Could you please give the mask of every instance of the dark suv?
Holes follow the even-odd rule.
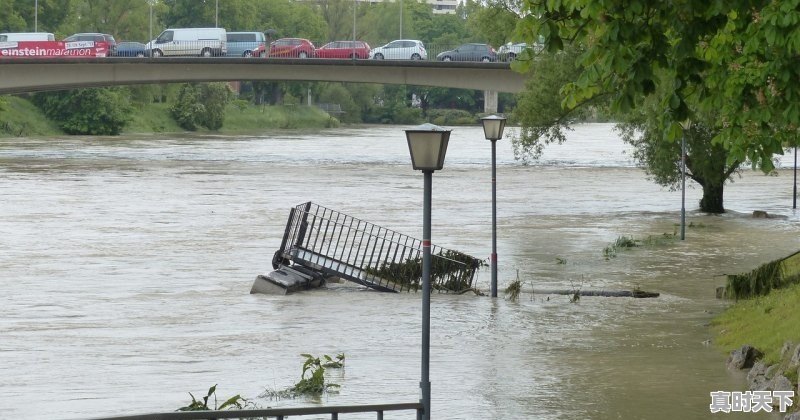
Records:
[[[70,36],[64,39],[65,42],[84,41],[104,42],[108,44],[109,52],[109,56],[113,56],[116,55],[116,43],[115,39],[112,35],[99,33],[78,33]]]

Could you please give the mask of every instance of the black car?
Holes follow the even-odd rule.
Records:
[[[70,36],[64,39],[65,42],[85,41],[104,42],[109,45],[109,55],[112,56],[116,54],[116,48],[117,44],[114,37],[112,35],[99,33],[78,33]]]
[[[145,44],[138,42],[120,42],[116,47],[116,51],[114,55],[120,57],[144,57],[149,56],[149,50],[147,49]]]
[[[495,49],[487,44],[473,43],[469,43],[460,46],[455,49],[443,52],[437,55],[437,60],[444,61],[474,61],[493,62],[497,59]]]

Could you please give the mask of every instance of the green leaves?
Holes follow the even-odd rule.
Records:
[[[180,408],[176,411],[198,411],[221,410],[232,408],[242,409],[247,401],[238,394],[228,399],[222,404],[218,406],[216,404],[216,389],[217,385],[215,384],[209,388],[207,395],[203,397],[202,401],[197,400],[191,392],[189,394],[192,400],[191,403],[186,406]],[[208,402],[212,395],[214,398],[214,407],[209,407]]]

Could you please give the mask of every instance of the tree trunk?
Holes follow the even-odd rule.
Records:
[[[719,184],[708,182],[703,185],[703,196],[700,201],[700,208],[701,212],[720,214],[725,212],[723,205],[723,192],[724,184]]]

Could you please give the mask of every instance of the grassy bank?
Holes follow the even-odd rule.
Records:
[[[800,302],[800,284],[795,284],[785,288],[773,290],[767,295],[745,300],[740,300],[713,320],[712,325],[715,336],[714,342],[721,351],[727,353],[746,344],[750,344],[764,353],[764,361],[768,364],[777,363],[780,359],[781,346],[786,342],[800,343],[800,311],[798,311],[798,302]]]
[[[339,125],[338,121],[319,108],[299,105],[257,106],[241,101],[235,101],[227,106],[225,121],[220,133],[234,133],[255,132],[266,129],[316,128],[335,127]],[[4,110],[0,112],[0,137],[43,137],[65,135],[54,122],[48,120],[40,110],[28,100],[22,97],[5,96]],[[135,107],[130,115],[131,119],[122,134],[153,133],[171,133],[186,132],[171,118],[169,110],[170,105],[165,103],[154,103]],[[198,133],[209,132],[202,128]]]
[[[223,127],[217,132],[222,133],[250,133],[266,129],[317,128],[334,127],[339,125],[338,120],[332,118],[326,113],[318,108],[298,105],[256,106],[238,100],[227,106]],[[185,131],[170,117],[169,104],[155,103],[136,110],[131,121],[124,130],[123,134],[146,133],[160,133],[181,132]],[[200,134],[209,130],[200,129]]]
[[[2,98],[4,101],[4,110],[0,112],[0,137],[54,136],[63,134],[56,124],[48,120],[40,110],[32,103],[26,99],[20,97],[10,96],[6,96]]]

